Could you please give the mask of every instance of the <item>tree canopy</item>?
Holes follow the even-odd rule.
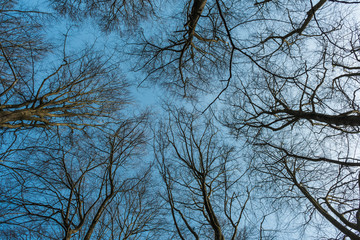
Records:
[[[0,0],[0,181],[0,239],[273,239],[277,238],[300,239],[360,239],[360,156],[357,149],[360,130],[359,78],[360,62],[359,1],[341,0],[201,0],[166,1],[158,0],[72,0],[30,1]],[[160,90],[158,104],[146,109],[141,105],[142,97],[135,94],[137,87],[145,87],[146,91]]]

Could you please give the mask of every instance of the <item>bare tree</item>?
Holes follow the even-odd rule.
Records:
[[[249,1],[227,0],[191,0],[178,3],[171,17],[156,15],[161,25],[155,26],[153,31],[144,31],[141,42],[135,40],[137,54],[141,56],[139,68],[145,70],[147,76],[174,88],[183,97],[192,97],[199,92],[213,95],[207,109],[226,93],[229,110],[222,121],[239,136],[245,136],[254,147],[255,169],[276,182],[280,199],[292,199],[306,215],[306,224],[321,216],[339,231],[332,236],[359,239],[359,156],[356,150],[360,123],[358,98],[359,78],[359,29],[357,21],[358,1],[318,0],[279,0]],[[7,179],[19,182],[15,190],[19,194],[8,198],[13,204],[0,213],[9,217],[15,210],[14,206],[25,209],[18,201],[23,199],[32,182],[15,171],[35,173],[35,162],[18,167],[10,157],[18,156],[20,149],[29,150],[29,136],[33,129],[52,128],[74,134],[71,130],[101,125],[108,122],[126,100],[126,85],[119,76],[116,65],[97,51],[84,50],[72,55],[67,49],[67,41],[56,68],[37,72],[37,66],[52,56],[51,47],[46,40],[40,19],[45,14],[34,11],[23,11],[11,0],[0,3],[0,51],[0,102],[1,159],[12,160],[2,165]],[[205,236],[220,239],[238,235],[241,217],[249,194],[238,196],[234,188],[242,172],[231,148],[215,141],[216,129],[211,122],[206,121],[205,127],[198,127],[192,114],[171,109],[169,121],[161,127],[155,150],[161,175],[165,184],[166,201],[169,207],[175,227],[174,233],[180,238]],[[139,20],[161,12],[155,5],[155,1],[73,1],[52,1],[55,9],[76,19],[92,16],[105,31],[139,26]],[[97,162],[89,156],[89,168],[79,167],[84,174],[104,181],[105,199],[99,199],[86,217],[92,221],[82,224],[85,214],[82,202],[70,201],[69,209],[78,209],[59,223],[66,234],[84,237],[92,235],[93,226],[113,227],[122,221],[110,212],[108,218],[103,215],[105,211],[99,202],[116,198],[111,193],[109,164],[99,164],[103,178],[93,174],[92,164]],[[113,207],[134,203],[128,214],[135,216],[144,211],[136,203],[141,203],[142,195],[141,185],[134,184],[134,194],[123,198],[119,197]],[[62,167],[63,172],[71,176],[67,189],[75,196],[83,191],[82,178]],[[74,153],[50,147],[41,151],[32,151],[33,155],[48,155],[57,151],[63,155],[84,159]],[[52,133],[38,130],[34,135],[38,142],[48,140]],[[117,232],[112,238],[127,236],[128,225]],[[35,222],[39,208],[25,214]],[[50,228],[39,225],[36,233],[47,232]],[[28,205],[37,206],[31,196]],[[197,213],[197,218],[189,216],[189,212]],[[228,171],[241,173],[229,176]],[[5,189],[3,194],[15,193]],[[47,139],[37,138],[48,134]],[[45,174],[39,172],[38,180]],[[205,235],[208,229],[213,235]],[[87,134],[92,135],[92,129]]]
[[[126,230],[126,237],[141,235],[157,215],[150,213],[156,211],[156,207],[147,213],[143,208],[147,209],[151,205],[141,206],[150,203],[149,192],[146,188],[151,174],[145,163],[137,167],[143,153],[146,140],[145,130],[146,118],[142,117],[137,119],[131,119],[121,122],[116,129],[106,134],[102,132],[94,132],[90,139],[83,135],[71,136],[66,143],[63,138],[58,137],[53,144],[41,149],[37,146],[17,151],[19,160],[8,161],[1,163],[1,169],[2,181],[6,181],[0,195],[0,202],[2,210],[0,218],[2,229],[27,232],[28,236],[51,239],[89,239],[93,236],[103,239],[108,239],[115,235],[120,236],[117,229],[102,229],[105,225],[109,226],[108,219],[117,218],[109,224],[115,225],[116,220],[120,226],[128,226]],[[131,212],[133,219],[127,219]],[[98,234],[103,231],[103,235]]]
[[[197,91],[208,93],[211,86],[209,79],[220,78],[226,68],[231,54],[223,29],[224,26],[218,13],[217,5],[216,1],[197,0],[193,1],[186,1],[183,6],[179,6],[178,10],[173,12],[174,19],[168,19],[164,20],[173,23],[168,25],[177,27],[170,29],[163,25],[159,31],[169,32],[169,34],[158,35],[155,37],[150,34],[142,34],[142,40],[135,42],[137,46],[136,51],[141,57],[139,69],[146,70],[147,76],[144,81],[149,78],[156,81],[173,90],[181,96],[191,98],[197,95]],[[164,79],[171,79],[169,82]]]
[[[358,83],[358,37],[358,27],[351,19],[351,14],[347,14],[345,8],[343,15],[335,20],[324,14],[335,10],[331,7],[338,7],[337,11],[351,2],[337,1],[319,1],[314,4],[301,24],[292,31],[285,34],[274,34],[264,39],[264,49],[269,42],[276,42],[283,53],[267,57],[267,68],[254,70],[250,80],[244,80],[236,85],[229,101],[231,111],[225,120],[226,124],[236,132],[247,136],[261,160],[256,166],[260,172],[268,174],[280,184],[278,190],[283,189],[282,199],[295,199],[299,210],[303,211],[307,222],[316,219],[319,215],[338,230],[332,235],[338,238],[346,236],[352,239],[359,239],[360,230],[359,225],[359,156],[356,150],[359,130]],[[353,1],[350,8],[358,8],[357,4]],[[325,26],[325,19],[332,22]]]
[[[62,43],[56,42],[54,37],[50,39],[47,33],[46,25],[54,21],[55,15],[32,9],[23,9],[19,3],[9,0],[0,2],[0,24],[1,28],[0,45],[0,155],[0,161],[13,161],[16,150],[36,145],[47,145],[46,140],[51,139],[57,127],[65,127],[73,130],[80,129],[85,131],[87,127],[97,127],[106,125],[119,119],[119,112],[129,100],[128,85],[120,71],[119,66],[112,56],[106,53],[105,49],[101,49],[93,42],[91,46],[74,49],[70,29],[61,39]]]
[[[245,187],[242,178],[247,170],[246,162],[242,163],[237,159],[235,149],[219,138],[220,133],[212,121],[201,118],[193,113],[178,109],[169,109],[169,119],[160,128],[156,136],[155,153],[159,169],[165,187],[163,197],[167,203],[175,229],[172,238],[185,239],[193,238],[198,239],[242,239],[243,228],[246,224],[244,220],[245,209],[250,197],[251,186]]]
[[[110,117],[113,112],[126,102],[126,84],[111,57],[107,57],[98,50],[89,48],[75,53],[67,49],[69,40],[65,37],[62,54],[59,64],[52,68],[48,61],[56,62],[56,54],[49,55],[49,42],[45,40],[41,16],[42,13],[31,11],[26,12],[17,9],[15,4],[10,1],[5,1],[2,6],[0,19],[3,33],[0,44],[1,51],[0,58],[1,67],[0,80],[1,84],[0,95],[1,104],[0,109],[0,126],[2,130],[12,128],[46,127],[55,126],[67,126],[73,128],[80,128],[84,126],[89,126],[101,125],[101,120],[97,117]]]
[[[218,100],[231,85],[234,94],[227,103],[231,110],[224,122],[240,136],[248,136],[248,142],[253,143],[262,161],[256,166],[259,170],[283,181],[284,186],[297,188],[298,192],[289,191],[289,196],[299,199],[306,198],[310,204],[306,206],[308,217],[312,218],[314,209],[344,235],[358,240],[359,232],[358,217],[359,201],[354,196],[354,191],[358,192],[358,155],[355,149],[359,123],[358,90],[359,50],[358,43],[358,26],[354,12],[358,11],[358,1],[317,0],[243,1],[230,0],[198,1],[185,1],[184,7],[179,9],[175,15],[180,17],[166,26],[162,32],[154,31],[156,36],[144,34],[142,43],[138,43],[143,65],[139,67],[146,70],[149,77],[153,76],[168,85],[174,86],[179,94],[187,97],[199,90],[213,95],[211,85],[221,86],[213,99]],[[162,174],[167,179],[177,179],[164,170]]]
[[[0,238],[15,239],[27,238],[36,239],[89,239],[93,236],[103,239],[149,235],[150,229],[155,228],[156,224],[153,220],[158,207],[149,189],[151,173],[149,165],[144,162],[139,165],[146,143],[147,114],[135,118],[125,117],[124,106],[129,100],[128,85],[120,71],[118,62],[95,44],[82,50],[71,51],[72,39],[67,32],[59,55],[56,41],[52,46],[46,35],[46,17],[50,14],[33,10],[23,10],[16,2],[8,0],[0,4],[0,23],[1,27],[0,48],[0,129],[1,133],[0,160],[1,181],[4,185],[0,192]],[[112,226],[112,231],[103,227]],[[122,227],[121,231],[116,230],[118,226]]]

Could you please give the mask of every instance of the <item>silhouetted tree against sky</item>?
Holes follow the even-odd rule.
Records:
[[[282,193],[280,198],[291,197],[305,211],[307,222],[320,216],[337,229],[338,237],[347,236],[353,239],[359,239],[360,230],[359,225],[359,156],[357,150],[357,140],[359,132],[358,77],[359,62],[358,57],[358,28],[356,18],[351,17],[351,11],[359,11],[355,3],[350,6],[344,1],[309,1],[313,4],[299,25],[286,32],[281,29],[272,32],[266,37],[262,37],[261,50],[257,55],[263,59],[256,62],[259,66],[236,83],[228,100],[229,110],[223,121],[236,133],[248,137],[249,143],[253,144],[259,160],[256,166],[260,172],[275,176],[283,191],[287,185],[288,191]],[[270,2],[262,4],[266,8],[283,6]],[[269,51],[272,44],[275,50]]]
[[[22,7],[15,1],[6,0],[1,2],[0,23],[1,27],[0,48],[0,137],[1,145],[0,160],[5,161],[7,157],[13,154],[16,148],[26,147],[25,142],[32,144],[37,141],[37,136],[48,139],[53,133],[48,132],[60,126],[74,130],[79,129],[84,130],[88,127],[99,127],[114,121],[119,117],[119,113],[129,101],[128,85],[120,71],[119,65],[106,50],[91,42],[86,46],[82,45],[80,49],[74,42],[71,29],[59,36],[50,36],[47,28],[58,21],[54,14]],[[53,30],[52,34],[56,34],[58,30]],[[44,142],[44,138],[38,142]]]
[[[221,111],[212,112],[230,131],[253,147],[252,166],[263,178],[262,184],[272,179],[275,185],[270,188],[279,192],[278,202],[292,200],[298,211],[303,212],[307,225],[318,222],[319,217],[336,229],[336,234],[329,231],[320,232],[318,236],[360,238],[360,188],[359,155],[357,149],[360,122],[359,111],[359,27],[357,14],[360,10],[358,1],[326,0],[274,0],[254,1],[226,0],[142,1],[100,1],[94,0],[48,1],[50,14],[39,11],[20,8],[15,1],[5,0],[0,3],[0,152],[0,165],[9,180],[18,169],[34,175],[35,161],[23,166],[14,166],[14,158],[24,150],[42,155],[38,161],[56,150],[64,156],[72,153],[53,149],[52,136],[78,136],[81,129],[84,138],[95,133],[99,127],[112,126],[112,137],[122,125],[115,127],[112,123],[128,119],[121,110],[130,98],[127,88],[128,84],[121,73],[122,67],[139,71],[145,78],[136,79],[139,85],[147,81],[157,82],[196,105],[205,106],[202,112],[210,111],[215,103]],[[171,107],[169,122],[164,122],[157,135],[156,156],[166,190],[166,199],[175,227],[175,235],[182,239],[187,235],[200,238],[206,237],[205,229],[211,230],[217,239],[230,238],[239,232],[241,213],[249,196],[242,187],[244,198],[232,198],[234,191],[228,189],[226,183],[241,175],[228,176],[222,167],[230,167],[230,171],[242,171],[241,160],[233,156],[232,148],[223,147],[222,136],[214,142],[215,126],[207,121],[198,129],[191,129],[195,115],[182,112]],[[68,33],[62,36],[62,42],[52,40],[46,33],[50,17],[57,17],[80,26],[84,23],[98,24],[99,30],[109,34],[120,46],[110,54],[96,44],[73,51]],[[91,235],[92,223],[73,222],[68,219],[62,222],[65,233],[72,234],[76,232],[83,237]],[[122,198],[118,197],[111,209],[126,203],[139,203],[148,188],[139,180],[134,194]],[[98,170],[102,174],[103,188],[108,190],[99,203],[111,195],[111,162]],[[90,217],[99,226],[116,226],[116,217],[112,211],[107,218],[101,218],[108,208]],[[23,207],[17,200],[33,182],[13,179],[8,184],[20,181],[14,191],[20,195],[10,199],[15,206]],[[210,151],[216,159],[204,165],[194,161]],[[78,176],[69,174],[78,186],[67,188],[76,195],[82,188]],[[228,216],[229,204],[237,201],[236,215]],[[129,53],[126,66],[119,64],[122,57],[117,51]],[[187,213],[193,211],[202,214],[201,220],[189,218]],[[194,198],[177,200],[184,191]],[[74,216],[78,219],[84,219],[85,213],[79,210]],[[95,178],[85,164],[78,167]],[[61,159],[60,155],[47,163],[56,164]],[[94,161],[73,155],[71,159],[81,158],[81,162]],[[56,188],[46,184],[44,193]],[[59,139],[59,146],[63,146],[67,139]],[[122,236],[123,232],[116,230],[113,236]],[[31,198],[29,204],[39,204]],[[222,225],[220,218],[229,224]],[[43,175],[38,173],[38,183]],[[93,210],[102,208],[95,204]],[[37,221],[35,216],[27,221]],[[145,208],[136,207],[141,213]],[[0,216],[9,216],[9,211]],[[78,201],[73,207],[82,205]]]
[[[50,239],[90,239],[95,236],[100,239],[131,238],[147,232],[147,225],[155,224],[157,205],[153,203],[155,194],[151,195],[150,186],[150,165],[143,161],[142,156],[145,150],[146,136],[146,117],[142,117],[130,119],[117,123],[117,129],[103,132],[94,132],[91,137],[82,134],[66,137],[59,135],[52,144],[42,148],[37,146],[19,150],[16,159],[2,163],[0,168],[2,179],[6,181],[1,191],[1,236],[4,237],[12,231],[13,239],[19,239],[23,236]]]
[[[114,225],[124,224],[130,226],[124,227],[126,236],[139,236],[148,231],[147,226],[156,215],[149,212],[157,212],[157,204],[141,206],[143,202],[151,203],[148,187],[151,175],[149,166],[143,161],[140,170],[132,165],[140,161],[146,144],[147,115],[132,117],[137,110],[125,109],[131,100],[126,82],[119,66],[119,61],[114,58],[105,47],[91,42],[89,46],[77,45],[71,35],[71,29],[65,34],[58,37],[50,36],[46,29],[56,16],[41,11],[24,9],[14,1],[2,1],[0,15],[1,34],[0,39],[0,84],[0,126],[1,150],[0,161],[2,188],[0,194],[1,209],[0,216],[0,230],[2,239],[19,239],[25,237],[32,239],[68,239],[72,238],[87,239],[99,234],[101,225],[104,239],[109,239],[112,233],[113,238],[119,232],[104,231],[103,227],[112,221]],[[108,217],[110,205],[113,210],[127,215],[132,214],[137,218],[130,220],[118,215],[116,223]],[[55,39],[62,39],[60,43]]]
[[[72,51],[65,34],[61,56],[55,54],[56,49],[51,48],[51,42],[46,39],[43,18],[49,14],[38,12],[17,10],[11,1],[5,1],[2,5],[0,24],[2,25],[1,48],[1,102],[0,123],[1,129],[15,128],[61,126],[67,126],[73,128],[80,128],[85,125],[101,125],[96,121],[96,117],[108,117],[126,101],[126,85],[119,71],[118,67],[111,58],[100,53],[100,49],[85,48],[76,52]],[[48,60],[54,62],[53,66],[49,64]]]
[[[150,55],[145,67],[150,66],[148,74],[154,74],[176,87],[181,95],[187,96],[187,88],[204,91],[213,95],[216,101],[226,89],[230,93],[225,104],[230,108],[223,122],[240,136],[247,136],[259,154],[261,171],[283,178],[298,189],[297,198],[307,198],[310,205],[306,205],[308,209],[313,209],[336,228],[340,234],[355,239],[359,239],[359,180],[357,145],[357,137],[359,123],[358,86],[359,40],[358,22],[356,14],[359,10],[357,1],[264,1],[260,2],[240,1],[219,1],[189,1],[187,11],[180,16],[186,16],[187,21],[183,28],[179,24],[168,40],[158,45],[146,42],[143,52]],[[195,41],[204,42],[209,49],[214,46],[219,47],[219,52],[211,51],[200,47]],[[218,86],[218,94],[211,93],[211,84]],[[218,19],[213,25],[208,23],[208,19]],[[203,60],[195,61],[198,56],[205,56]],[[197,20],[194,13],[202,14]],[[207,42],[203,39],[222,40]],[[175,74],[178,78],[169,78]],[[217,57],[216,61],[209,60]]]
[[[147,41],[142,53],[150,54],[145,66],[150,66],[148,74],[153,74],[178,88],[181,95],[187,96],[187,87],[212,93],[208,85],[220,86],[214,100],[219,99],[226,89],[230,93],[225,105],[229,106],[229,111],[224,119],[224,123],[240,136],[247,136],[259,154],[261,171],[284,179],[297,188],[297,198],[306,198],[310,204],[305,206],[319,214],[336,228],[339,234],[355,239],[359,239],[359,180],[357,145],[356,138],[359,124],[358,85],[359,42],[358,21],[355,15],[358,10],[358,2],[350,1],[265,1],[261,2],[227,1],[189,1],[187,11],[181,15],[187,19],[183,29],[180,24],[170,37],[160,46]],[[215,45],[220,48],[218,53],[198,47],[195,41],[203,41],[210,48]],[[208,19],[218,19],[218,25],[207,24]],[[203,39],[216,39],[214,32],[220,41],[207,42]],[[205,56],[206,60],[193,60],[200,56]],[[218,58],[212,65],[207,59]],[[200,20],[195,17],[197,13],[201,14]],[[226,66],[226,71],[220,66]],[[202,37],[196,38],[196,34]]]
[[[174,232],[172,239],[248,239],[252,233],[244,227],[247,223],[244,219],[246,208],[252,189],[251,185],[244,187],[247,183],[242,179],[248,169],[246,163],[240,159],[234,147],[228,144],[221,138],[220,129],[216,128],[212,120],[173,106],[168,106],[169,118],[161,124],[156,136],[154,149],[160,173],[163,179],[164,191],[163,197],[167,205],[174,226],[168,232]]]
[[[10,0],[1,2],[0,23],[1,27],[0,48],[0,133],[1,149],[0,158],[3,162],[17,148],[23,148],[25,142],[36,141],[36,136],[49,137],[46,132],[60,126],[74,130],[79,129],[83,130],[87,127],[98,127],[103,126],[117,118],[119,112],[129,100],[128,84],[121,73],[118,63],[103,49],[99,49],[98,45],[92,43],[87,47],[83,45],[74,49],[74,39],[71,35],[71,29],[58,37],[49,36],[47,27],[52,23],[57,23],[53,14],[29,9],[23,9],[15,2]],[[52,34],[57,33],[55,29]]]

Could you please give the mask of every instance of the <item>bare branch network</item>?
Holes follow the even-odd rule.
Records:
[[[106,1],[91,0],[43,1],[43,6],[31,1],[1,0],[0,5],[0,180],[0,239],[7,239],[314,239],[360,239],[360,156],[358,151],[360,128],[360,52],[359,1],[321,0],[201,0],[167,1],[150,0]],[[131,93],[135,86],[148,87],[151,92],[155,85],[160,88],[162,103],[144,110]]]

